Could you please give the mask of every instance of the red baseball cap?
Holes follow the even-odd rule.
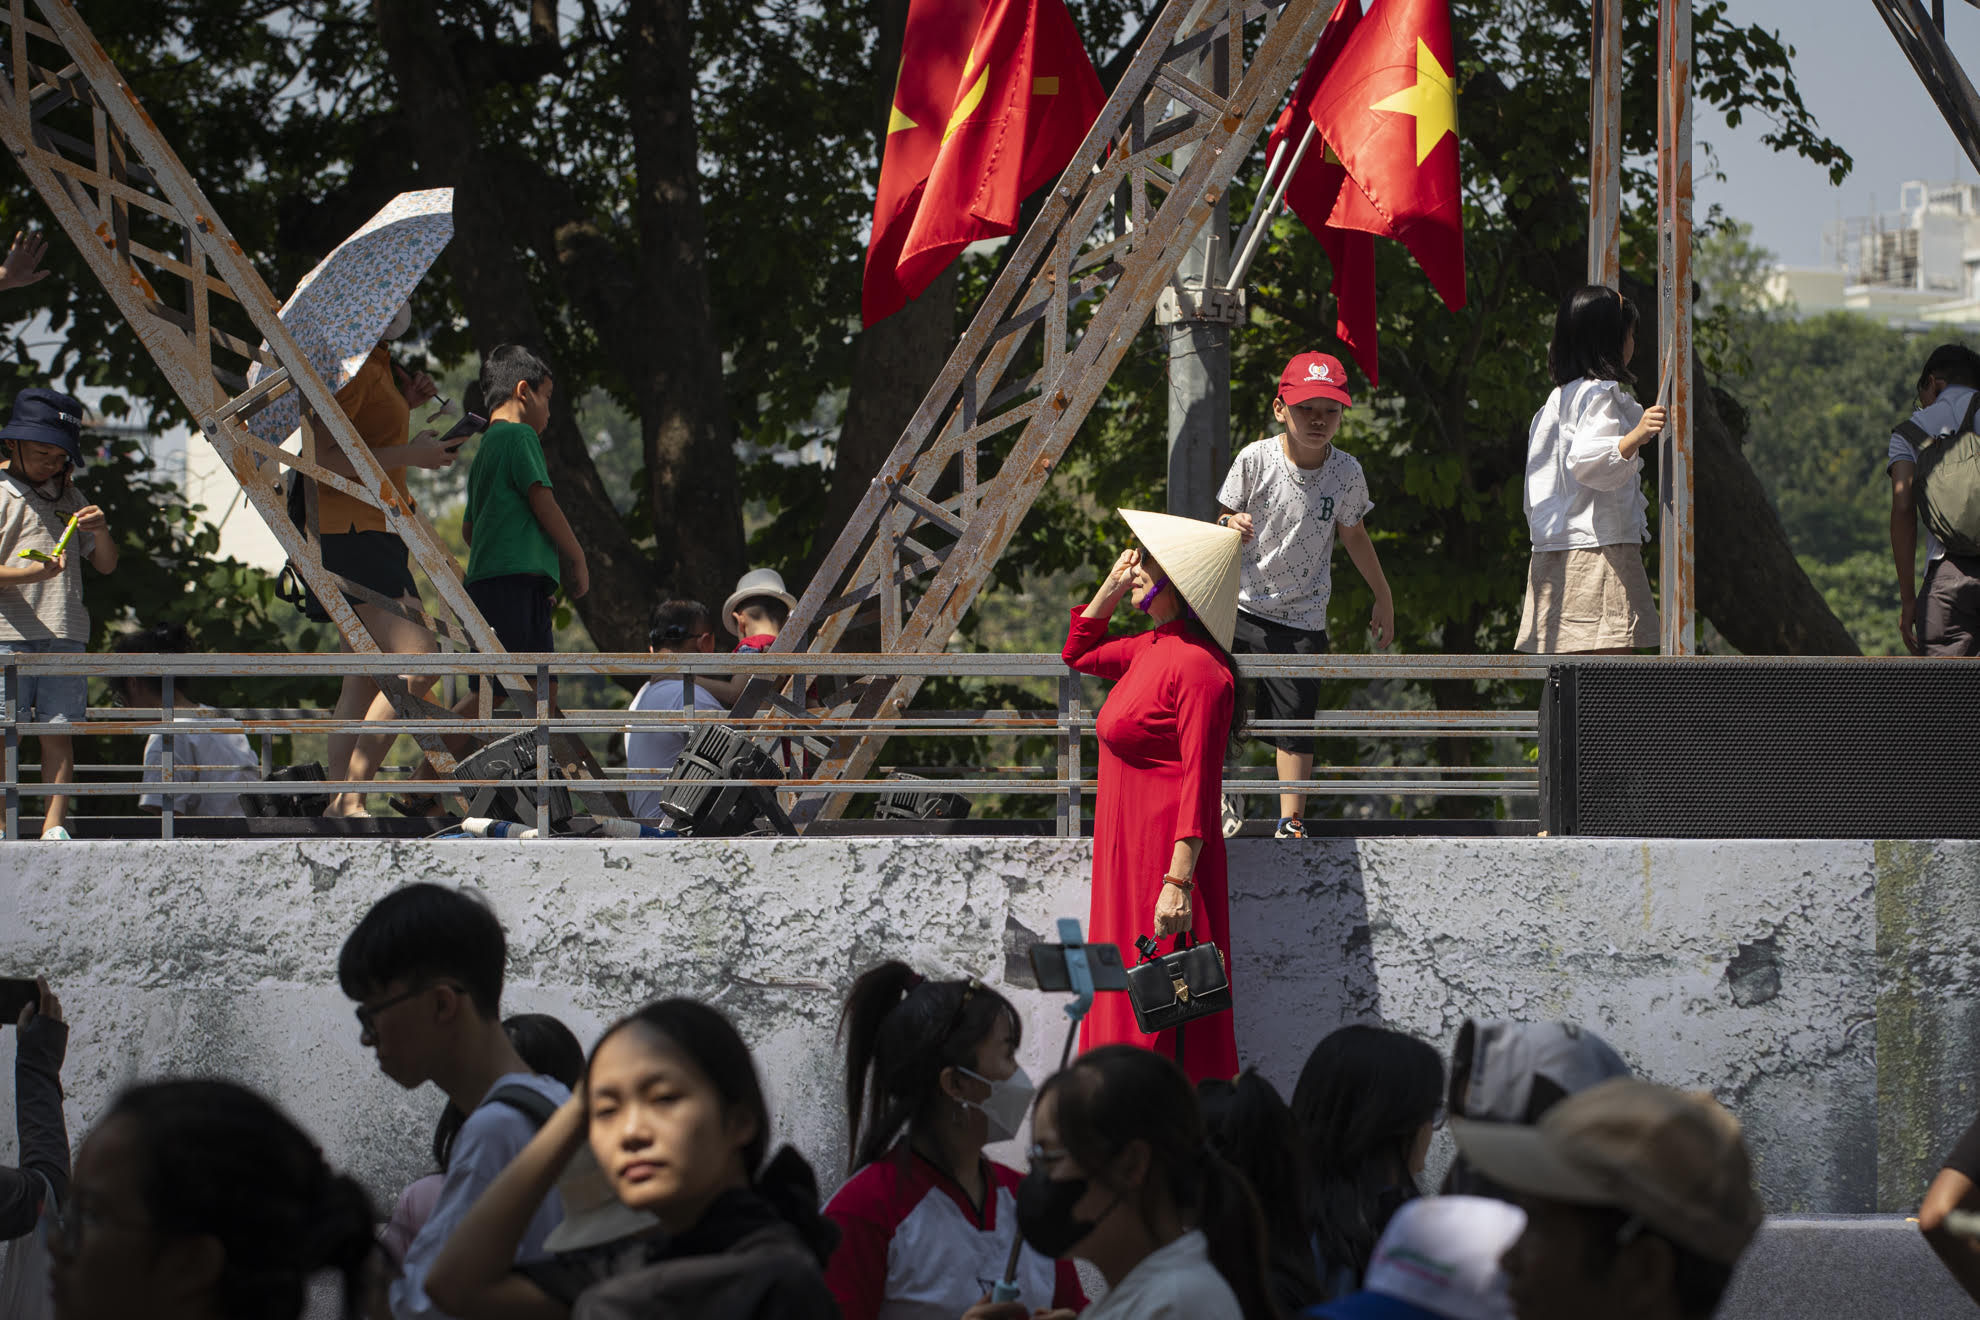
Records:
[[[1345,406],[1352,406],[1352,400],[1346,388],[1347,380],[1343,366],[1337,358],[1318,352],[1305,352],[1292,358],[1283,371],[1278,397],[1289,406],[1322,398],[1334,400]]]

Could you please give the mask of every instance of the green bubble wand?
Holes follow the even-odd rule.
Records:
[[[64,531],[54,548],[53,554],[34,548],[25,549],[19,552],[19,557],[42,563],[51,563],[65,552],[71,538],[77,528],[80,515],[76,514],[70,518]]]

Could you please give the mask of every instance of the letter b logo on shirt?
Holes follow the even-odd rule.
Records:
[[[1334,498],[1322,496],[1320,500],[1319,518],[1324,521],[1333,520],[1335,502]]]

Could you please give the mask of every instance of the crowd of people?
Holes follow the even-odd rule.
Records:
[[[854,981],[840,1016],[848,1163],[835,1192],[821,1196],[819,1154],[773,1147],[774,1121],[750,1043],[716,1007],[683,998],[654,1001],[607,1027],[587,1050],[561,1021],[539,1013],[502,1017],[507,937],[477,893],[417,882],[384,895],[345,939],[335,971],[381,1072],[403,1088],[439,1091],[430,1173],[407,1186],[388,1215],[273,1103],[231,1080],[163,1078],[132,1085],[94,1117],[72,1165],[59,1078],[67,1038],[61,1002],[44,981],[16,1021],[20,1167],[0,1170],[0,1295],[21,1319],[295,1320],[331,1273],[346,1315],[377,1320],[654,1316],[984,1320],[1144,1317],[1184,1320],[1551,1320],[1600,1314],[1691,1320],[1713,1315],[1764,1218],[1739,1121],[1712,1099],[1638,1078],[1608,1043],[1573,1024],[1467,1020],[1448,1063],[1427,1041],[1376,1025],[1341,1025],[1314,1044],[1287,1102],[1255,1069],[1193,1083],[1169,1057],[1119,1042],[1084,1052],[1035,1086],[1018,1061],[1025,1022],[1009,998],[981,980],[926,977],[900,961],[880,962]],[[1951,1222],[1980,1203],[1977,1123],[1928,1194],[1920,1225],[1978,1299],[1980,1254]],[[1457,1150],[1438,1187],[1425,1185],[1426,1153],[1446,1126]],[[1023,1169],[995,1162],[988,1149],[1028,1132]]]
[[[1105,623],[1126,593],[1155,621],[1146,676],[1204,640],[1230,677],[1229,716],[1216,713],[1222,681],[1201,665],[1209,702],[1187,736],[1227,723],[1234,741],[1255,718],[1286,782],[1312,778],[1314,738],[1284,725],[1314,718],[1321,685],[1313,678],[1269,677],[1238,685],[1233,656],[1319,656],[1328,652],[1334,547],[1343,547],[1373,595],[1368,639],[1382,649],[1396,637],[1395,603],[1366,521],[1374,507],[1363,466],[1334,442],[1353,399],[1339,359],[1304,351],[1285,364],[1270,403],[1279,432],[1242,448],[1220,487],[1215,525],[1164,526],[1171,562],[1144,544],[1122,558],[1072,624],[1065,655],[1071,666],[1122,681],[1102,722],[1124,731],[1128,706],[1162,720]],[[1658,644],[1658,614],[1640,550],[1649,537],[1642,457],[1669,421],[1666,408],[1634,399],[1637,310],[1612,288],[1587,285],[1562,299],[1547,359],[1554,388],[1532,420],[1522,492],[1532,548],[1516,649],[1533,653],[1624,653]],[[552,651],[555,593],[578,599],[590,589],[583,541],[560,509],[542,450],[556,379],[528,347],[506,343],[489,352],[468,395],[468,412],[485,425],[465,482],[466,590],[498,641],[509,651]],[[1980,492],[1963,475],[1980,464],[1941,461],[1975,436],[1980,403],[1980,353],[1952,343],[1931,352],[1917,382],[1918,411],[1890,435],[1891,529],[1907,646],[1928,654],[1980,654],[1980,525]],[[77,488],[82,403],[55,390],[23,389],[0,436],[0,651],[79,652],[91,636],[81,565],[114,572],[118,550],[103,513]],[[291,483],[291,514],[314,529],[324,567],[348,584],[345,601],[387,653],[432,652],[406,543],[389,530],[382,508],[302,477]],[[412,411],[437,396],[430,376],[397,368],[385,347],[413,321],[407,304],[335,398],[408,507],[407,471],[454,465],[474,427],[411,432]],[[718,611],[697,600],[665,599],[652,610],[653,652],[765,651],[796,604],[774,568],[750,570]],[[368,676],[345,675],[333,714],[378,729],[332,736],[326,773],[330,781],[372,781],[392,744],[393,704]],[[170,750],[175,782],[239,781],[257,761],[241,737],[181,733]],[[715,677],[655,679],[637,692],[632,710],[718,712],[734,702],[742,684]],[[73,676],[22,676],[15,704],[21,717],[55,725],[84,719],[85,681]],[[1176,838],[1174,877],[1187,882],[1203,864],[1204,906],[1215,939],[1220,861],[1206,829]],[[664,777],[685,741],[680,731],[634,729],[624,741],[628,771]],[[169,796],[174,812],[238,814],[238,795],[196,788]],[[45,781],[66,784],[75,776],[71,738],[51,734],[40,741]],[[330,473],[355,472],[312,419],[303,427],[303,456]],[[1277,836],[1305,837],[1303,793],[1279,794]],[[1229,835],[1241,826],[1242,800],[1193,787]],[[414,785],[392,800],[403,815],[437,813],[435,790]],[[41,838],[67,838],[68,797],[49,796]],[[138,629],[117,650],[172,650],[168,630]],[[326,815],[368,815],[364,792],[335,794]],[[1136,751],[1102,733],[1102,763],[1133,764]],[[1921,512],[1928,560],[1922,592],[1912,585]],[[299,600],[309,618],[329,619],[324,603],[305,590]],[[166,740],[154,735],[145,755],[157,778]],[[639,791],[634,815],[653,819],[657,794]],[[1136,514],[1130,528],[1144,538],[1159,515]],[[432,675],[404,677],[415,696],[431,689]],[[1162,902],[1190,908],[1188,884]],[[454,707],[463,718],[476,712],[472,691]],[[455,756],[473,750],[472,738],[450,737]]]

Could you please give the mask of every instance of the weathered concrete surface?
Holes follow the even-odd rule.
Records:
[[[411,878],[481,887],[509,927],[512,953],[507,1009],[555,1012],[588,1042],[606,1022],[655,995],[695,994],[734,1014],[759,1052],[782,1134],[809,1152],[828,1183],[843,1162],[835,1024],[842,993],[862,967],[899,955],[932,973],[970,971],[1008,987],[1028,1018],[1022,1060],[1035,1077],[1051,1071],[1063,1033],[1062,998],[1031,991],[1023,948],[1086,907],[1087,845],[1039,839],[833,839],[645,843],[86,842],[0,845],[0,974],[46,973],[62,992],[74,1027],[66,1085],[77,1134],[124,1083],[164,1072],[229,1074],[272,1093],[382,1196],[422,1171],[437,1094],[399,1092],[372,1064],[333,977],[337,947],[371,901]],[[1653,1078],[1714,1091],[1748,1122],[1767,1203],[1778,1212],[1906,1210],[1973,1111],[1967,1001],[1980,917],[1971,901],[1980,845],[1481,839],[1233,843],[1240,1052],[1288,1091],[1311,1044],[1342,1021],[1381,1020],[1448,1046],[1464,1016],[1565,1017],[1593,1026]],[[0,1160],[12,1155],[11,1088],[0,1088]],[[0,1077],[11,1077],[12,1033],[0,1033]]]

